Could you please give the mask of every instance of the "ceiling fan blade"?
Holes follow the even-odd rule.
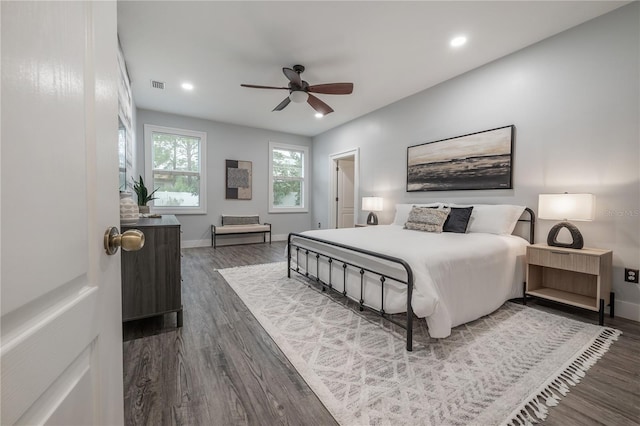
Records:
[[[272,111],[280,111],[282,110],[291,102],[289,97],[286,97],[280,104],[275,107]]]
[[[288,87],[279,87],[267,86],[257,85],[245,84],[241,84],[242,87],[254,88],[265,89],[284,89],[288,90]]]
[[[309,93],[308,101],[307,99],[308,104],[318,112],[324,115],[326,115],[332,112],[334,110],[325,103],[318,98],[310,94]]]
[[[310,86],[308,88],[308,92],[324,94],[331,94],[336,95],[351,94],[353,90],[353,83],[331,83],[329,84],[322,84]]]
[[[302,81],[300,76],[297,72],[290,68],[283,68],[283,70],[284,75],[291,81],[291,82],[299,87],[302,87]]]

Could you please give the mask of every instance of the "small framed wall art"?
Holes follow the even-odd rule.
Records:
[[[226,166],[226,199],[248,200],[252,199],[252,161],[225,160]]]
[[[407,147],[407,192],[420,191],[512,189],[512,165],[513,161],[514,125],[507,126],[413,146]]]

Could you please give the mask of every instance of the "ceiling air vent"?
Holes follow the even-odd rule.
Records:
[[[151,87],[157,89],[164,90],[165,88],[165,83],[163,82],[152,80],[151,81]]]

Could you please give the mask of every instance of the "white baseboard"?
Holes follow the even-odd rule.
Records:
[[[615,316],[624,318],[639,322],[640,322],[640,304],[636,304],[631,302],[616,300],[615,303]]]
[[[184,248],[211,247],[211,239],[203,239],[201,240],[183,240],[181,243],[181,247]],[[288,234],[273,234],[272,237],[272,241],[287,241]],[[226,244],[235,244],[230,241]],[[217,245],[221,246],[225,245],[224,243]],[[242,238],[241,236],[237,238]],[[255,241],[258,242],[262,241]]]
[[[211,246],[211,240],[209,239],[203,239],[201,240],[191,240],[185,241],[184,239],[181,243],[181,248],[187,248],[206,247]]]

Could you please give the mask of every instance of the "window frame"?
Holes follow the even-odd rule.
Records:
[[[310,177],[309,162],[309,147],[304,145],[294,145],[275,142],[269,142],[268,160],[269,164],[269,177],[268,182],[269,204],[268,209],[269,213],[308,213],[309,209],[309,181]],[[290,178],[290,180],[302,181],[302,205],[299,207],[274,207],[274,198],[273,185],[274,181],[273,168],[273,151],[277,149],[302,152],[303,156],[302,173],[302,178]]]
[[[155,188],[155,183],[153,177],[153,133],[160,133],[199,138],[200,142],[199,163],[200,191],[199,195],[200,199],[200,205],[196,207],[190,206],[158,206],[152,201],[152,206],[155,212],[163,214],[207,214],[206,191],[206,156],[207,136],[206,132],[161,126],[149,124],[144,124],[144,130],[145,152],[145,179],[150,192]]]

